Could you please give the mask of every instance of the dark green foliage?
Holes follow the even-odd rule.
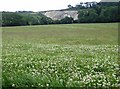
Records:
[[[119,10],[118,6],[105,7],[97,6],[94,8],[83,9],[79,10],[78,15],[78,21],[81,22],[91,23],[92,21],[92,23],[97,22],[119,22],[119,19],[120,17],[118,13],[118,8]]]
[[[62,19],[61,18],[61,23],[66,24],[73,23],[74,19],[71,17],[66,17]]]
[[[81,23],[88,23],[103,22],[118,22],[120,21],[120,17],[119,8],[120,10],[119,6],[119,2],[98,2],[100,3],[94,2],[84,2],[86,3],[81,2],[81,3],[75,6],[76,7],[68,8],[68,10],[78,10],[78,22]]]
[[[13,26],[28,25],[36,25],[45,24],[49,24],[53,23],[52,19],[49,18],[39,13],[38,14],[34,13],[28,13],[14,12],[3,12],[2,15],[2,26]]]
[[[96,22],[98,17],[98,15],[95,10],[91,9],[89,10],[85,9],[87,10],[80,10],[79,12],[78,19],[79,17],[78,21],[81,22]]]
[[[12,26],[25,25],[25,22],[22,18],[22,16],[16,13],[10,12],[5,12],[3,13],[2,14],[2,25],[4,26],[8,25],[6,26]]]
[[[39,13],[40,14],[22,14],[24,18],[24,19],[27,23],[27,25],[39,25],[42,24],[40,25],[44,24],[48,24],[52,23],[52,19],[49,18]]]

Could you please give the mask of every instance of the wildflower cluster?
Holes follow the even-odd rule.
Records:
[[[93,45],[95,46],[89,45],[68,45],[46,44],[42,44],[26,43],[12,44],[4,43],[3,48],[3,53],[2,58],[3,64],[2,62],[3,70],[3,82],[3,86],[22,87],[20,86],[27,87],[45,87],[43,86],[50,87],[100,87],[106,87],[104,88],[111,87],[118,87],[120,82],[118,78],[119,65],[118,64],[118,46],[116,45]]]

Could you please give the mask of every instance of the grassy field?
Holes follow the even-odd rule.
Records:
[[[3,64],[2,62],[3,69],[2,73],[3,81],[2,79],[3,85],[3,87],[59,87],[118,87],[119,85],[118,73],[119,69],[118,60],[118,28],[117,23],[112,23],[106,24],[108,23],[104,24],[88,24],[54,25],[47,25],[35,26],[7,27],[3,27],[3,51],[2,58]]]

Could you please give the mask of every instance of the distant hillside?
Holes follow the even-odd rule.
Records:
[[[15,26],[32,25],[37,25],[54,24],[63,24],[80,23],[100,23],[116,22],[120,22],[120,16],[118,12],[120,8],[118,8],[119,4],[118,2],[98,2],[100,3],[94,2],[87,2],[85,3],[81,3],[78,5],[74,6],[68,5],[68,8],[60,10],[53,10],[37,12],[29,11],[24,11],[8,12],[3,11],[2,14],[2,26]],[[109,0],[107,1],[111,1],[113,0]],[[116,0],[114,1],[118,1],[120,0]],[[104,0],[103,0],[101,1],[106,1]]]
[[[94,2],[87,2],[83,4],[85,5],[81,5],[84,3],[81,4],[81,3],[78,5],[77,5],[74,7],[70,5],[70,7],[66,9],[60,10],[54,10],[39,12],[46,16],[52,19],[53,20],[60,20],[66,17],[71,17],[75,20],[78,20],[78,12],[79,10],[83,10],[84,12],[84,9],[92,8],[96,8],[94,7],[98,8],[96,7],[98,6],[102,7],[107,6],[105,7],[112,6],[116,6],[117,5],[116,1],[117,2],[119,2],[120,0],[101,0],[100,3]],[[111,3],[110,3],[108,2],[113,2]],[[112,3],[114,2],[116,3]]]
[[[40,13],[29,12],[25,11],[27,12],[24,12],[20,11],[22,12],[2,12],[2,19],[1,23],[2,21],[2,26],[16,26],[31,25],[36,25],[49,24],[53,23],[53,20],[47,17]]]
[[[59,10],[55,10],[53,11],[49,11],[43,12],[41,13],[48,17],[54,20],[60,20],[66,17],[67,15],[67,17],[71,17],[75,20],[79,19],[78,18],[78,11],[76,10],[73,11],[69,10],[63,11]]]

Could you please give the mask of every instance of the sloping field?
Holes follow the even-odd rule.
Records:
[[[3,53],[2,58],[3,64],[3,75],[2,73],[3,78],[2,83],[3,81],[3,87],[118,87],[119,85],[118,73],[119,69],[118,58],[118,28],[117,23],[111,23],[107,24],[85,24],[51,25],[32,26],[14,27],[3,27]]]

